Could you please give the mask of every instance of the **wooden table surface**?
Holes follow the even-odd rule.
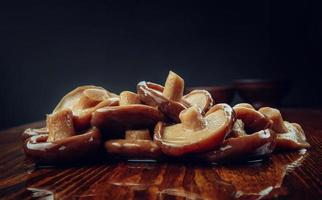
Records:
[[[322,119],[322,110],[304,109],[284,109],[282,112],[286,120],[302,124],[312,147],[306,151],[287,152],[274,154],[271,158],[263,161],[245,164],[218,166],[219,165],[206,166],[196,163],[147,163],[125,162],[102,162],[90,164],[86,166],[75,166],[55,168],[51,167],[37,167],[24,156],[21,146],[20,135],[23,130],[28,127],[40,127],[44,123],[35,123],[5,130],[0,132],[0,199],[7,199],[235,199],[261,199],[265,198],[292,199],[321,199],[322,195],[321,188]]]

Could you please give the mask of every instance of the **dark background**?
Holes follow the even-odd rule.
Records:
[[[0,5],[0,129],[37,120],[44,119],[46,113],[50,113],[61,97],[76,86],[84,84],[97,84],[113,91],[134,90],[137,81],[146,80],[163,83],[169,70],[174,70],[186,79],[186,86],[226,84],[231,84],[235,78],[285,78],[293,81],[293,88],[284,102],[284,106],[313,107],[320,107],[322,102],[321,87],[321,76],[318,69],[321,65],[321,7],[310,1],[214,1],[208,2],[200,1],[11,1]]]

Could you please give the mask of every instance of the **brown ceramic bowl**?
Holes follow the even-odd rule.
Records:
[[[288,92],[290,88],[290,82],[285,80],[274,80],[254,79],[240,79],[235,81],[235,85],[237,92],[242,99],[246,102],[250,103],[257,108],[265,106],[277,107],[280,106],[281,101],[285,97]]]
[[[207,90],[212,96],[216,104],[217,103],[231,103],[232,100],[234,96],[235,90],[236,89],[232,86],[199,86],[197,87],[190,87],[186,88],[186,93],[188,93],[192,91],[193,90]]]

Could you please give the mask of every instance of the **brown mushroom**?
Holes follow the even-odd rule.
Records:
[[[285,126],[284,121],[280,112],[278,109],[276,109],[269,107],[263,107],[258,110],[258,111],[264,115],[270,120],[272,125],[271,124],[271,129],[278,133],[283,133],[288,132],[288,128]]]
[[[290,150],[295,150],[299,149],[306,148],[310,147],[310,145],[307,141],[305,135],[305,134],[302,128],[299,124],[295,123],[291,123],[284,121],[284,125],[287,129],[287,132],[283,133],[277,134],[276,141],[276,145],[277,149]]]
[[[220,147],[212,151],[198,155],[196,155],[197,158],[209,162],[224,162],[231,161],[248,159],[252,157],[256,157],[266,155],[272,153],[275,147],[275,142],[276,134],[271,129],[266,129],[249,135],[240,136],[240,137],[226,139]]]
[[[236,114],[236,118],[242,120],[245,126],[246,132],[252,132],[250,133],[256,132],[269,128],[271,124],[270,120],[261,113],[257,111],[252,108],[244,106],[239,106],[241,105],[237,106],[234,106],[233,108]]]
[[[93,113],[92,120],[92,125],[104,130],[103,132],[109,134],[108,132],[112,133],[119,132],[123,132],[127,130],[136,129],[142,129],[154,127],[154,126],[158,121],[163,120],[162,114],[157,108],[146,105],[140,104],[136,104],[138,103],[136,98],[133,97],[137,94],[129,92],[125,92],[120,97],[120,101],[123,104],[119,106],[108,107],[104,107],[97,110]]]
[[[158,123],[155,129],[154,138],[155,142],[159,145],[164,153],[171,156],[178,156],[190,153],[195,153],[208,151],[220,146],[227,134],[230,133],[235,120],[235,115],[233,110],[228,104],[217,104],[207,112],[205,118],[201,115],[197,108],[193,107],[190,108],[185,111],[180,116],[182,123],[169,126],[165,126],[165,124],[161,122]]]
[[[101,135],[99,129],[93,128],[83,134],[77,135],[52,142],[47,142],[48,138],[48,134],[35,134],[29,138],[25,140],[24,145],[24,151],[26,155],[34,161],[38,163],[54,164],[65,163],[70,163],[76,160],[90,158],[89,156],[97,152],[100,146],[100,137]]]
[[[90,123],[92,112],[102,107],[107,106],[114,106],[119,104],[118,96],[100,87],[90,85],[84,86],[78,87],[64,96],[53,111],[52,114],[60,111],[66,109],[70,109],[73,114],[73,119],[74,127],[77,131],[81,131],[86,129],[90,127]]]
[[[159,121],[163,119],[162,114],[155,108],[150,106],[137,104],[132,104],[134,105],[120,106],[106,107],[96,110],[93,114],[92,121],[92,125],[101,129],[112,132],[122,132],[126,130],[133,129],[137,129],[148,128],[152,127]]]
[[[202,113],[206,113],[213,105],[213,103],[214,103],[211,95],[208,91],[204,90],[194,90],[192,91],[184,96],[183,95],[183,99],[191,105],[200,108],[200,109]]]
[[[161,111],[163,113],[169,118],[175,122],[180,122],[179,116],[180,112],[191,105],[182,99],[184,83],[183,84],[183,79],[171,71],[169,74],[164,88],[162,86],[148,82],[143,81],[137,84],[137,92],[141,101],[147,105],[158,107]]]

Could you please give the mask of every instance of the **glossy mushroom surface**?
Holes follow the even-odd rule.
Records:
[[[220,146],[224,139],[231,130],[235,120],[235,115],[233,109],[229,105],[225,104],[216,104],[213,108],[209,110],[205,117],[203,118],[204,122],[204,126],[199,129],[188,127],[183,123],[176,124],[171,126],[165,126],[165,124],[161,122],[158,123],[155,129],[154,139],[161,148],[164,153],[171,156],[179,156],[184,155],[190,153],[194,153],[203,152],[214,149],[219,146]]]
[[[215,150],[202,154],[198,155],[197,157],[202,160],[209,162],[220,162],[225,161],[225,162],[237,160],[246,160],[252,157],[256,157],[266,155],[272,153],[275,147],[275,142],[276,134],[271,129],[266,129],[249,135],[239,136],[240,137],[226,139],[220,147]]]
[[[134,140],[122,139],[119,139],[115,140],[110,140],[106,141],[104,145],[106,150],[109,154],[115,155],[128,158],[148,158],[155,159],[159,158],[162,154],[162,152],[159,146],[152,141],[150,140]]]
[[[234,106],[233,108],[236,114],[236,118],[242,120],[245,125],[246,132],[250,132],[251,133],[255,132],[269,128],[271,124],[270,120],[261,113],[251,108],[243,106]]]
[[[34,161],[38,163],[54,164],[65,163],[70,163],[77,160],[81,159],[85,159],[90,158],[88,156],[92,155],[97,152],[100,146],[101,142],[101,135],[99,129],[94,128],[83,134],[77,135],[60,140],[53,142],[47,142],[48,134],[42,134],[38,135],[36,134],[24,141],[24,151],[26,155]]]
[[[46,127],[39,129],[28,129],[20,136],[24,143],[25,154],[36,162],[52,164],[69,163],[81,159],[88,159],[100,150],[105,148],[106,157],[110,159],[118,158],[137,159],[135,158],[159,159],[167,157],[199,160],[209,162],[217,162],[237,160],[270,154],[274,149],[293,150],[311,147],[306,140],[304,131],[299,124],[284,121],[280,111],[274,108],[264,107],[257,110],[250,104],[246,103],[237,104],[232,108],[227,104],[221,103],[215,105],[210,93],[205,90],[194,90],[183,96],[185,83],[184,79],[174,72],[170,71],[166,79],[164,86],[150,82],[142,81],[137,84],[137,92],[122,91],[119,96],[100,87],[89,85],[79,87],[70,92],[63,97],[51,114],[47,115]],[[154,129],[152,140],[150,132]]]

